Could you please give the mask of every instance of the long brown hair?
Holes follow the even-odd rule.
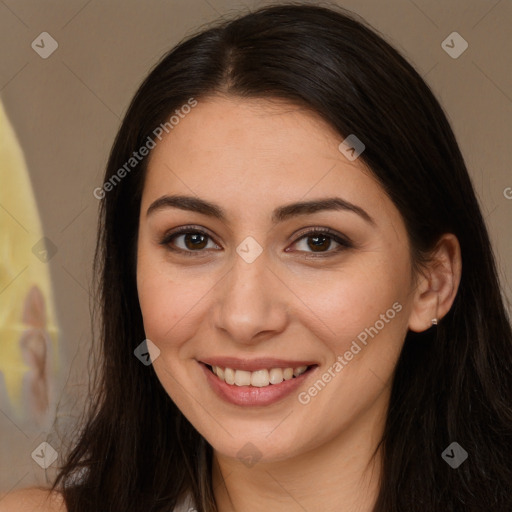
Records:
[[[502,300],[491,244],[465,164],[444,112],[423,79],[403,57],[362,21],[341,9],[287,3],[266,8],[216,25],[180,43],[161,60],[141,85],[127,111],[110,154],[104,182],[108,182],[167,117],[192,97],[199,100],[217,92],[244,98],[280,98],[314,110],[343,136],[354,133],[367,145],[362,158],[402,214],[417,262],[432,249],[441,235],[450,231],[458,237],[463,257],[462,279],[453,307],[437,327],[420,334],[408,333],[396,368],[384,436],[382,440],[383,467],[380,491],[374,512],[511,511],[512,399],[512,333]],[[185,493],[192,494],[199,512],[216,511],[211,480],[212,449],[170,400],[151,366],[143,366],[132,353],[145,337],[136,286],[136,249],[140,202],[147,161],[146,157],[102,198],[95,270],[99,276],[99,296],[102,327],[98,375],[86,423],[53,486],[63,491],[69,512],[102,511],[170,511]],[[469,453],[469,459],[457,469],[452,469],[440,455],[455,440]]]

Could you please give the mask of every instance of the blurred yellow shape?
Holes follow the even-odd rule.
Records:
[[[19,143],[0,101],[0,387],[5,385],[8,405],[20,417],[41,418],[48,406],[48,390],[51,373],[57,370],[58,362],[56,322],[49,267],[45,257],[42,227],[25,160]],[[6,405],[0,403],[0,408]]]

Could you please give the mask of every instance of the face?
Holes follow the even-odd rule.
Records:
[[[153,366],[165,390],[193,425],[223,457],[257,457],[267,462],[289,459],[341,440],[355,430],[381,422],[389,397],[389,384],[407,329],[412,306],[414,283],[408,241],[404,223],[397,209],[359,159],[351,161],[338,149],[342,138],[312,112],[276,101],[215,98],[200,101],[152,151],[142,197],[138,241],[137,283],[146,336],[160,350],[153,352]]]

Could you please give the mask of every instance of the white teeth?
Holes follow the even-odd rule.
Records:
[[[242,386],[267,387],[265,386],[280,384],[284,380],[288,380],[301,375],[309,368],[304,366],[293,368],[289,367],[284,369],[280,368],[263,369],[252,372],[243,370],[237,370],[229,368],[224,369],[218,366],[213,366],[212,371],[220,379],[231,385]]]
[[[235,372],[233,369],[227,368],[224,371],[224,379],[227,384],[234,385],[235,383]]]
[[[268,370],[264,369],[265,370],[259,370],[251,373],[250,382],[251,385],[257,387],[261,387],[268,386],[269,384],[269,374]]]
[[[280,368],[274,368],[270,370],[269,376],[269,380],[271,384],[277,384],[281,383],[284,379],[283,374],[283,370]]]
[[[240,386],[247,386],[251,384],[251,372],[239,370],[235,370],[235,385]]]
[[[296,377],[302,374],[307,370],[307,366],[302,366],[294,369],[293,374]]]
[[[287,368],[283,370],[283,376],[284,380],[289,380],[293,378],[293,372],[294,374],[293,368]]]

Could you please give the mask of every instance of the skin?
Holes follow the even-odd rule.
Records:
[[[66,508],[63,501],[61,494],[57,492],[51,493],[46,489],[40,488],[27,489],[12,491],[8,493],[0,494],[0,512],[66,512]]]
[[[401,215],[359,159],[351,163],[338,149],[341,137],[313,113],[281,102],[217,97],[204,100],[153,150],[143,193],[138,244],[137,282],[146,335],[161,350],[153,365],[162,385],[194,426],[214,448],[214,484],[219,511],[266,511],[278,501],[280,510],[342,510],[371,510],[378,489],[380,455],[370,458],[381,435],[388,405],[392,374],[408,328],[419,332],[430,327],[432,318],[441,318],[453,303],[460,273],[460,256],[456,238],[446,234],[434,255],[436,262],[420,276],[413,273],[406,230]],[[403,308],[306,406],[299,403],[295,392],[278,403],[262,407],[242,407],[226,403],[213,394],[197,361],[214,355],[244,358],[269,357],[316,361],[319,367],[299,391],[307,390],[350,346],[353,340],[397,302]],[[275,207],[302,200],[317,199],[337,196],[367,211],[373,224],[351,211],[322,211],[295,217],[274,225],[270,216]],[[219,204],[226,212],[226,222],[198,213],[171,207],[146,213],[152,202],[166,194],[192,195]],[[197,257],[173,252],[160,243],[170,229],[190,224],[209,232]],[[313,258],[317,254],[309,239],[296,237],[300,229],[316,226],[327,227],[350,239],[354,245],[336,253],[336,241],[319,250],[332,256]],[[253,263],[246,263],[235,250],[250,235],[265,250]],[[256,465],[246,466],[237,454],[248,443],[252,443]],[[194,253],[194,245],[178,235],[169,245]]]
[[[461,275],[460,247],[454,235],[444,234],[431,255],[431,262],[419,273],[414,273],[404,219],[359,158],[351,163],[337,148],[343,138],[314,113],[279,101],[214,97],[201,100],[152,151],[142,197],[138,242],[137,284],[146,335],[161,352],[152,362],[162,385],[189,420],[214,448],[213,479],[215,498],[220,512],[242,511],[261,512],[277,508],[281,511],[313,510],[370,512],[377,496],[380,473],[380,452],[371,458],[383,431],[393,371],[408,329],[419,332],[432,327],[432,318],[442,319],[453,303]],[[198,361],[214,355],[252,359],[260,357],[315,361],[318,366],[298,390],[274,405],[242,408],[222,401],[210,388]],[[297,395],[309,389],[347,351],[360,333],[372,326],[397,302],[402,309],[304,406]],[[295,202],[337,196],[365,210],[373,223],[350,211],[319,211],[272,224],[271,215],[274,208]],[[226,221],[178,208],[162,208],[147,214],[148,207],[163,195],[186,194],[216,203],[226,211]],[[208,232],[198,256],[181,254],[160,243],[169,230],[191,224]],[[0,504],[0,510],[64,510],[63,502],[46,500],[42,489],[8,494]],[[338,244],[325,238],[319,250],[303,232],[312,227],[328,227],[353,243],[337,253]],[[250,235],[264,250],[252,263],[247,263],[235,250]],[[194,253],[194,246],[179,235],[168,245]],[[246,464],[237,453],[250,442],[254,464]]]
[[[161,384],[194,426],[214,448],[214,492],[220,511],[265,511],[279,503],[279,510],[370,511],[378,489],[380,455],[370,459],[381,435],[389,399],[392,374],[408,328],[419,332],[431,327],[431,318],[441,319],[453,303],[460,275],[460,250],[455,236],[445,234],[433,255],[434,263],[421,274],[413,274],[407,234],[400,213],[359,159],[351,162],[337,149],[342,138],[314,113],[279,101],[237,99],[230,97],[214,97],[201,101],[152,151],[142,198],[138,243],[137,282],[146,335],[161,351],[153,363]],[[315,361],[319,366],[299,391],[307,390],[350,346],[353,340],[398,301],[403,309],[306,405],[299,404],[296,392],[277,403],[262,407],[241,407],[223,402],[210,388],[197,361],[212,356],[231,356],[246,359],[265,357]],[[323,211],[294,217],[273,226],[270,216],[274,208],[293,202],[337,196],[364,209],[375,222],[370,223],[351,211]],[[166,194],[192,195],[216,203],[226,211],[226,222],[199,213],[171,207],[146,213],[151,203]],[[319,250],[332,256],[318,258],[310,238],[298,238],[299,229],[315,226],[330,228],[353,241],[353,246],[335,253],[336,241]],[[195,253],[191,257],[173,251],[160,243],[168,230],[190,224],[209,233],[199,251],[181,235],[169,243],[172,247]],[[248,235],[254,238],[264,250],[253,263],[246,263],[235,250]],[[236,454],[248,443],[252,443],[256,465],[247,466]]]

